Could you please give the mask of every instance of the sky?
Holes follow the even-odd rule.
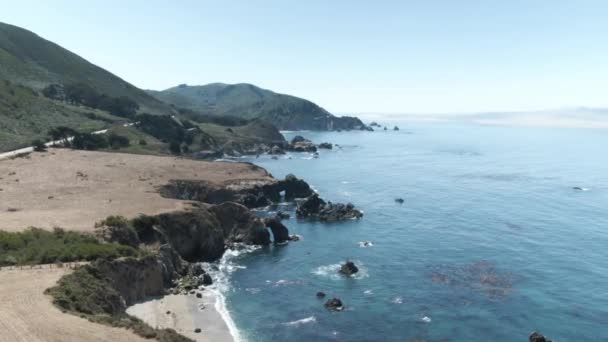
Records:
[[[184,83],[194,85],[216,82],[233,83],[250,83],[279,92],[306,98],[335,113],[454,113],[523,110],[572,107],[608,107],[608,1],[516,0],[425,0],[415,1],[269,0],[215,1],[107,0],[102,1],[32,0],[0,0],[0,21],[23,27],[74,52],[141,88],[160,90]]]

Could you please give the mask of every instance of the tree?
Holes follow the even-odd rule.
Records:
[[[172,154],[179,155],[181,154],[181,145],[179,142],[175,141],[171,141],[169,146],[169,150],[170,150]]]
[[[113,149],[118,149],[122,147],[126,147],[130,145],[130,140],[128,137],[122,136],[114,133],[110,133],[107,138],[109,146]]]
[[[46,152],[46,146],[42,140],[38,139],[37,139],[32,142],[32,146],[33,146],[35,152]]]

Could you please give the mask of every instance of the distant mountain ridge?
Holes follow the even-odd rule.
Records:
[[[204,115],[223,116],[231,116],[246,119],[260,118],[272,123],[282,130],[341,130],[364,129],[367,127],[356,117],[339,117],[335,116],[311,101],[286,94],[281,94],[246,83],[232,84],[212,83],[205,85],[195,86],[181,85],[161,91],[148,90],[148,93],[165,102],[181,108],[192,110]]]
[[[58,45],[43,38],[25,29],[0,22],[0,79],[8,80],[12,83],[26,86],[38,91],[51,84],[59,84],[66,85],[76,83],[82,83],[110,96],[126,96],[138,103],[142,111],[154,113],[169,113],[173,110],[168,106],[145,92],[113,74]]]

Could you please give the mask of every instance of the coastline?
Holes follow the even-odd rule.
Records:
[[[149,325],[156,328],[166,328],[173,329],[179,333],[198,342],[240,342],[238,332],[228,312],[225,308],[223,295],[212,289],[201,290],[202,298],[198,298],[194,295],[170,295],[136,304],[127,308],[127,313],[142,320]],[[201,333],[195,333],[196,328],[201,329]]]

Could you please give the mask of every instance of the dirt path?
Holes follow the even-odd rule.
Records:
[[[69,273],[70,269],[45,268],[30,270],[0,270],[0,342],[35,342],[40,341],[67,342],[98,341],[116,342],[129,341],[150,341],[139,337],[125,329],[113,328],[90,322],[84,319],[64,313],[51,304],[51,298],[43,294],[44,290],[54,285],[62,275]]]
[[[0,161],[0,230],[19,231],[31,226],[50,229],[54,227],[61,227],[65,229],[88,231],[93,229],[95,223],[111,215],[121,215],[134,218],[140,214],[152,215],[186,208],[190,205],[185,201],[163,198],[157,192],[157,188],[173,179],[187,179],[204,180],[219,184],[242,179],[270,179],[268,172],[251,164],[208,162],[168,157],[70,150],[66,149],[50,149],[48,153],[34,153],[26,157]]]

